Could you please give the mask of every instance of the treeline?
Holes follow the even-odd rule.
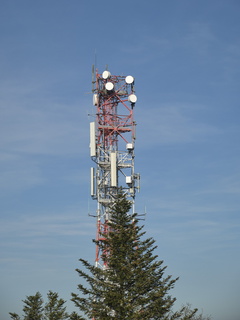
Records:
[[[25,300],[23,300],[23,314],[22,319],[18,314],[9,312],[11,319],[16,320],[22,320],[20,319],[27,320],[79,320],[83,319],[74,312],[70,314],[66,312],[66,301],[59,297],[58,293],[49,291],[47,295],[47,300],[45,304],[41,294],[38,291],[35,295],[27,296]]]

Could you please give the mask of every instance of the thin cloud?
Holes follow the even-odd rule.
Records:
[[[221,133],[221,130],[213,125],[207,123],[196,118],[196,114],[194,118],[188,113],[189,106],[183,107],[180,105],[160,105],[151,109],[151,113],[148,114],[148,117],[144,117],[140,115],[140,119],[138,120],[141,124],[142,127],[150,128],[148,131],[144,131],[144,136],[140,130],[139,134],[140,136],[139,141],[147,141],[146,147],[147,146],[166,144],[187,143],[191,142],[202,141],[214,135]]]
[[[188,24],[188,28],[186,33],[179,40],[178,44],[188,48],[188,50],[190,49],[194,49],[197,53],[198,54],[206,56],[210,53],[209,52],[213,46],[214,45],[218,44],[218,41],[216,36],[213,31],[211,26],[209,23],[199,22],[192,22]]]
[[[185,28],[178,32],[177,34],[175,28],[173,34],[170,29],[161,31],[157,34],[151,31],[151,27],[147,28],[143,28],[139,34],[141,35],[141,39],[135,39],[130,43],[121,47],[121,51],[128,54],[137,56],[136,57],[137,62],[145,63],[151,61],[157,57],[163,58],[170,54],[184,50],[187,55],[191,53],[195,55],[204,57],[209,60],[208,56],[210,51],[217,46],[221,45],[210,24],[202,22],[191,22],[184,24]]]
[[[9,193],[13,192],[22,191],[32,187],[44,184],[46,180],[40,169],[39,160],[34,160],[19,153],[8,153],[7,151],[0,154],[0,172],[1,176],[0,185],[1,195],[3,196]]]
[[[29,238],[64,236],[86,235],[87,234],[92,233],[93,228],[95,227],[94,223],[90,223],[89,217],[81,217],[75,213],[76,214],[72,214],[68,212],[64,214],[58,215],[52,213],[47,215],[40,213],[37,215],[21,215],[18,219],[14,218],[12,220],[8,219],[5,221],[3,220],[0,228],[2,236],[12,235],[20,237]]]
[[[232,174],[227,176],[225,175],[218,177],[213,181],[211,181],[211,184],[197,193],[198,195],[215,194],[225,194],[240,195],[240,179],[238,171],[237,173]]]
[[[2,128],[3,136],[1,140],[1,149],[13,152],[17,152],[33,154],[46,154],[50,155],[63,154],[76,154],[80,152],[82,142],[86,140],[86,130],[83,130],[85,124],[81,124],[76,121],[77,116],[71,119],[67,111],[67,107],[49,105],[49,109],[40,105],[39,108],[32,108],[25,106],[18,106],[17,104],[2,110],[1,124]],[[75,105],[74,108],[79,119],[80,117]],[[73,109],[73,106],[68,107]]]
[[[43,184],[47,181],[48,169],[43,167],[47,162],[47,157],[56,156],[59,158],[64,158],[79,157],[79,163],[82,155],[86,155],[88,151],[88,129],[87,112],[76,101],[69,104],[57,102],[52,97],[48,99],[47,95],[46,88],[41,81],[30,83],[25,80],[21,83],[18,81],[13,82],[1,81],[3,88],[0,98],[0,110],[1,114],[0,123],[1,133],[0,150],[1,178],[0,187],[2,195],[11,192],[19,191]],[[66,176],[69,174],[64,172],[62,175]]]

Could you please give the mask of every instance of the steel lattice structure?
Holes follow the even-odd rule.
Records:
[[[137,98],[135,94],[134,79],[132,76],[117,76],[113,75],[107,70],[100,74],[95,70],[93,78],[93,104],[96,108],[95,121],[90,123],[90,154],[91,158],[95,163],[95,167],[91,167],[91,195],[93,199],[97,200],[97,230],[96,239],[99,240],[102,233],[108,232],[107,227],[107,223],[110,218],[110,210],[120,186],[131,201],[134,210],[135,194],[139,187],[140,175],[134,172],[134,161],[135,157],[134,153],[135,141],[136,140],[135,131],[136,124],[134,120],[134,109]],[[96,266],[107,267],[102,264],[101,257],[101,253],[97,245],[95,262]]]

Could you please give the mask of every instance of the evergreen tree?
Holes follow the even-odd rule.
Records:
[[[49,291],[47,295],[48,300],[45,304],[40,293],[38,292],[32,296],[27,296],[25,300],[23,300],[24,305],[23,308],[23,320],[64,320],[69,318],[71,320],[79,320],[74,312],[70,317],[66,312],[66,308],[64,305],[66,301],[60,298],[56,292]],[[21,320],[21,318],[18,314],[14,313],[9,313],[12,320]]]
[[[23,320],[42,320],[43,318],[43,309],[44,311],[43,304],[43,300],[41,295],[38,291],[36,294],[31,296],[27,296],[25,300],[23,300],[24,305],[23,307],[24,317],[23,315]],[[12,320],[21,320],[20,316],[18,314],[9,312],[10,315]]]
[[[23,320],[42,320],[43,314],[43,300],[41,295],[38,291],[36,294],[32,296],[28,296],[24,301],[23,299],[24,304],[25,304],[23,308],[24,316]]]
[[[106,320],[111,319],[129,320],[180,319],[183,312],[171,313],[172,306],[176,300],[169,295],[170,288],[171,290],[177,280],[169,276],[164,277],[164,272],[166,268],[163,263],[154,252],[157,247],[153,238],[142,239],[144,235],[143,226],[139,226],[137,216],[128,214],[132,205],[120,191],[111,211],[111,219],[108,223],[108,234],[102,234],[102,238],[98,241],[94,240],[100,248],[103,253],[102,257],[103,263],[108,266],[105,269],[94,266],[84,259],[80,259],[85,269],[83,270],[77,269],[79,276],[88,283],[87,285],[79,284],[78,288],[82,295],[72,294],[72,300],[79,309],[89,318],[93,318],[97,320]]]
[[[62,300],[64,299],[59,298],[58,293],[50,291],[49,291],[47,297],[48,295],[48,301],[45,305],[44,310],[44,320],[64,320],[68,318],[68,314],[66,312],[66,308],[64,305],[66,301]]]

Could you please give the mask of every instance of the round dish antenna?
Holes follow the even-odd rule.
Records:
[[[108,82],[105,84],[105,88],[109,91],[113,90],[114,86],[115,85],[111,82]]]
[[[137,96],[134,94],[130,94],[128,97],[128,101],[132,103],[136,103],[137,99]]]
[[[129,75],[125,78],[125,82],[128,84],[132,84],[134,81],[134,77],[130,75]]]
[[[109,71],[105,70],[102,74],[102,78],[106,80],[107,79],[111,77],[111,73]]]

